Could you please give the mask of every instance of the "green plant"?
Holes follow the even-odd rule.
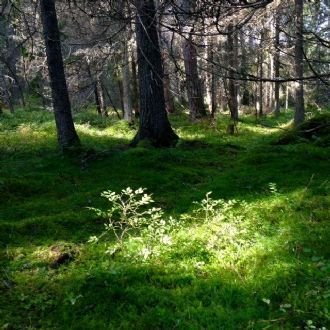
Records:
[[[206,193],[206,197],[199,202],[195,201],[194,203],[199,207],[193,211],[198,217],[203,216],[204,220],[207,221],[215,219],[218,221],[228,219],[234,217],[233,210],[234,206],[239,203],[235,199],[226,201],[222,199],[214,199],[209,196],[213,193],[211,191]]]
[[[194,212],[197,214],[204,214],[204,217],[205,221],[206,221],[215,215],[216,211],[219,209],[219,205],[223,204],[223,200],[215,200],[210,197],[212,193],[212,191],[208,192],[207,192],[205,197],[202,201],[198,202],[195,201],[194,204],[198,205],[198,207]]]
[[[163,216],[163,211],[159,208],[151,207],[147,207],[154,202],[151,195],[145,193],[146,189],[144,188],[139,188],[135,191],[129,187],[118,193],[108,190],[101,193],[101,196],[107,198],[111,205],[111,207],[107,210],[105,212],[99,209],[91,207],[89,209],[93,210],[98,216],[106,217],[108,221],[105,225],[105,231],[99,237],[93,236],[89,239],[89,242],[96,242],[103,236],[109,232],[113,233],[120,244],[122,244],[124,238],[128,233],[130,231],[134,229],[138,229],[152,222],[159,220]]]
[[[279,194],[278,191],[276,183],[273,183],[271,182],[267,185],[269,186],[269,190],[271,194],[277,196]]]

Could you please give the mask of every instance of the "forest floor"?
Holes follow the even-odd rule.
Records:
[[[92,113],[75,114],[77,129],[85,151],[78,156],[62,155],[57,148],[53,115],[40,111],[18,111],[13,114],[5,113],[0,119],[0,328],[5,329],[275,329],[329,329],[330,303],[329,148],[316,138],[311,140],[301,139],[281,144],[277,143],[292,118],[291,111],[283,114],[277,119],[269,115],[257,123],[254,117],[244,117],[238,127],[238,135],[226,135],[226,120],[221,116],[214,124],[207,121],[192,124],[185,115],[171,115],[171,121],[181,139],[176,148],[155,149],[144,143],[135,148],[125,148],[135,134],[135,128],[112,118],[100,118]],[[147,193],[153,194],[154,203],[145,207],[161,207],[164,212],[161,219],[155,219],[151,226],[139,224],[118,244],[109,230],[97,243],[88,242],[91,236],[100,236],[107,221],[87,207],[110,208],[110,203],[99,194],[106,189],[118,192],[128,187],[134,189],[147,188]]]

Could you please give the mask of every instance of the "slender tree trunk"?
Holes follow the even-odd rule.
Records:
[[[278,12],[274,15],[276,15],[275,20],[275,40],[274,45],[275,49],[274,64],[274,75],[277,80],[280,76],[280,40],[279,19],[279,14]],[[280,84],[279,82],[275,82],[274,91],[274,107],[275,115],[278,116],[280,115],[280,102],[279,98],[280,90]]]
[[[1,96],[0,94],[0,99],[2,95],[3,100],[6,105],[9,108],[10,112],[14,112],[14,107],[11,96],[10,91],[10,89],[6,80],[4,70],[2,65],[1,64],[0,71],[0,92],[2,89],[2,94]]]
[[[109,101],[111,105],[119,120],[122,119],[114,103],[108,90],[104,84],[102,84],[102,88],[108,98]]]
[[[80,142],[74,126],[71,112],[71,108],[67,86],[65,76],[58,25],[54,0],[40,0],[41,16],[42,21],[44,38],[46,47],[46,53],[49,73],[52,93],[52,97],[56,124],[58,141],[61,148],[65,149],[80,145]]]
[[[12,81],[10,84],[10,92],[12,99],[13,106],[14,105],[16,105],[21,96],[21,91],[17,77],[17,64],[19,60],[20,54],[19,50],[15,41],[15,30],[11,23],[10,25],[9,23],[7,30],[8,36],[8,72],[12,79]],[[24,98],[22,96],[21,100],[23,104],[24,102]]]
[[[295,77],[302,79],[303,77],[303,46],[304,48],[303,41],[303,0],[295,0],[295,19],[296,31],[295,38],[296,36],[295,43]],[[301,124],[304,120],[305,115],[304,106],[304,87],[303,80],[295,81],[295,109],[294,122],[295,126]]]
[[[98,115],[102,116],[101,106],[99,96],[98,87],[96,81],[93,81],[94,94],[96,106],[96,108]]]
[[[100,116],[108,116],[106,109],[105,102],[104,93],[102,84],[101,79],[98,75],[95,79],[93,76],[90,66],[89,61],[87,63],[87,72],[92,84],[94,92],[95,101],[97,112]]]
[[[230,71],[229,70],[228,91],[228,104],[232,120],[238,120],[238,98],[237,82],[235,78],[235,74],[230,70],[237,70],[238,61],[237,60],[237,49],[235,49],[235,37],[234,34],[238,33],[234,31],[234,27],[231,23],[228,28],[227,47],[227,51],[228,63]]]
[[[258,84],[258,88],[257,107],[257,116],[261,117],[264,113],[263,109],[264,107],[264,85],[262,80]],[[262,46],[263,46],[264,38],[264,32],[261,32],[260,41],[260,48],[258,58],[259,77],[263,79],[264,71],[264,67],[263,69],[264,63],[264,56]]]
[[[287,83],[286,86],[286,92],[285,96],[286,94],[285,105],[285,109],[288,110],[289,106],[289,83]]]
[[[95,86],[96,84],[96,90],[98,95],[99,107],[101,116],[106,117],[108,117],[107,109],[106,108],[105,97],[101,77],[97,76],[96,79]]]
[[[160,147],[169,147],[176,143],[178,136],[174,133],[168,120],[165,105],[163,81],[163,71],[161,55],[157,31],[155,7],[153,0],[135,0],[137,12],[136,33],[137,37],[138,59],[138,70],[140,94],[140,125],[139,130],[131,145],[135,145],[142,140],[149,140],[154,145]]]
[[[129,57],[129,55],[128,44],[126,40],[123,45],[123,62],[122,73],[123,93],[124,115],[124,120],[131,122],[132,120],[133,113],[132,106],[132,102],[130,86],[131,76],[130,72]]]
[[[274,83],[272,82],[268,82],[267,87],[266,107],[266,111],[268,114],[272,110],[274,102]],[[272,53],[268,54],[267,72],[267,76],[273,78],[274,78],[274,57]]]
[[[214,118],[216,113],[217,103],[217,79],[215,73],[215,67],[213,63],[214,61],[214,54],[215,40],[214,36],[207,36],[209,37],[205,37],[207,42],[206,45],[207,49],[206,50],[206,59],[208,67],[208,71],[206,77],[206,85],[207,89],[208,101],[209,110],[211,114],[211,117]]]
[[[122,78],[120,74],[117,74],[116,77],[118,89],[119,92],[120,104],[122,112],[122,116],[124,119],[125,114],[124,101],[123,87],[123,83]]]
[[[140,110],[139,109],[139,101],[138,82],[137,73],[136,62],[136,58],[135,51],[133,48],[131,51],[131,60],[132,80],[132,100],[134,112],[135,119],[139,117]]]
[[[241,72],[244,77],[246,75],[247,67],[247,51],[246,47],[247,47],[244,37],[245,38],[242,28],[240,31],[240,37],[241,57]],[[243,80],[242,85],[242,105],[247,106],[249,106],[250,98],[249,99],[250,94],[248,88],[248,86],[247,81]]]

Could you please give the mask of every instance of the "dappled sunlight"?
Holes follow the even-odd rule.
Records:
[[[41,148],[56,148],[56,136],[55,127],[53,123],[41,127],[36,124],[21,124],[13,130],[5,131],[0,133],[1,143],[0,148],[7,152],[14,148],[22,150],[28,148],[35,151]]]

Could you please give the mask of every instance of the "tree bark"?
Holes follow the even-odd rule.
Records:
[[[44,38],[46,47],[46,54],[51,87],[53,105],[59,145],[63,150],[80,145],[80,142],[74,126],[71,112],[71,108],[67,86],[65,77],[63,61],[61,49],[60,36],[54,0],[41,0],[40,4]]]
[[[108,115],[106,107],[104,92],[102,83],[101,79],[102,78],[98,76],[96,77],[95,86],[97,95],[98,105],[98,111],[102,117],[108,117]]]
[[[275,22],[275,41],[274,46],[275,50],[274,63],[274,72],[275,78],[279,78],[280,76],[280,40],[279,19],[279,13],[276,13]],[[275,82],[274,91],[274,111],[276,116],[280,116],[280,103],[279,96],[280,88],[280,84],[279,82]]]
[[[204,117],[207,115],[204,103],[203,96],[203,92],[200,78],[198,73],[197,64],[197,52],[195,47],[193,44],[192,38],[191,36],[183,41],[183,53],[185,70],[186,78],[187,90],[189,106],[190,110],[190,114],[193,119],[198,118]]]
[[[207,114],[204,102],[204,98],[202,85],[201,80],[198,73],[197,56],[197,51],[195,46],[193,40],[192,34],[188,32],[188,34],[183,41],[182,46],[186,79],[186,83],[189,106],[190,110],[190,114],[193,119],[198,118],[205,117]],[[195,0],[181,0],[181,8],[183,12],[181,25],[183,29],[187,29],[186,25],[189,18],[189,12],[193,11],[195,6]]]
[[[129,46],[127,42],[128,41],[124,41],[123,48],[123,61],[122,72],[123,94],[124,116],[124,120],[131,122],[132,120],[133,113],[132,106],[132,102],[130,86],[131,77],[129,65],[129,61],[128,50]]]
[[[136,28],[138,55],[138,69],[140,96],[140,125],[139,130],[131,145],[135,145],[142,140],[149,140],[154,146],[161,147],[168,147],[174,145],[179,138],[173,131],[169,122],[165,108],[164,90],[163,83],[163,71],[161,55],[156,25],[155,14],[155,6],[153,0],[135,0],[137,12],[137,24]]]
[[[134,112],[135,119],[139,117],[140,110],[139,107],[139,101],[138,82],[137,73],[136,62],[135,49],[132,49],[131,52],[131,60],[132,80],[132,100]]]
[[[296,36],[295,43],[295,76],[300,79],[303,78],[303,46],[304,48],[303,41],[303,0],[295,0],[295,25],[296,29],[295,38]],[[305,115],[304,106],[304,87],[303,80],[295,81],[295,106],[294,125],[297,126],[301,124],[304,120]]]
[[[171,91],[171,83],[169,71],[169,64],[170,58],[169,53],[171,45],[171,40],[168,40],[168,36],[164,32],[163,34],[161,30],[159,33],[161,50],[162,56],[164,74],[163,78],[164,92],[165,102],[165,106],[167,113],[174,113],[175,111],[174,99],[173,95]]]
[[[262,80],[258,83],[258,87],[257,106],[257,116],[262,117],[264,113],[263,109],[264,107],[264,84]],[[258,61],[259,77],[263,79],[264,71],[264,56],[262,46],[263,46],[264,38],[264,31],[262,31],[260,37],[260,48],[258,56]]]
[[[211,117],[214,118],[216,113],[217,105],[217,79],[215,73],[215,67],[213,63],[215,58],[214,57],[215,37],[213,36],[207,36],[206,38],[205,36],[207,49],[206,52],[206,58],[208,65],[208,71],[206,77],[206,85],[207,89],[208,101],[209,110],[211,114]]]
[[[235,49],[235,37],[234,34],[238,33],[234,31],[234,27],[231,23],[228,28],[227,47],[227,51],[228,63],[230,71],[229,70],[228,92],[228,104],[232,120],[238,120],[238,98],[237,100],[238,93],[237,82],[235,78],[235,74],[230,70],[237,70],[238,63],[237,58],[237,49]]]

